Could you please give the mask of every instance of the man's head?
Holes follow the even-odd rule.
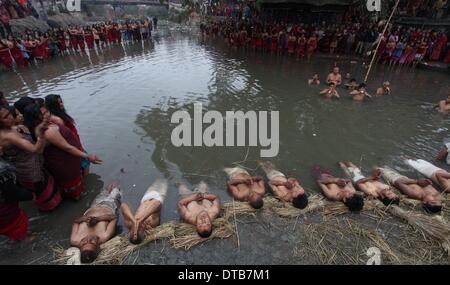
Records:
[[[261,196],[257,194],[252,191],[251,191],[248,196],[247,199],[251,207],[255,209],[259,209],[263,207],[264,203],[262,198]]]
[[[350,80],[350,84],[353,85],[357,85],[357,82],[355,78],[353,78]]]
[[[348,207],[350,211],[354,212],[358,212],[361,211],[364,205],[364,201],[362,197],[361,196],[357,194],[353,194],[352,196],[346,199],[345,198],[344,204]]]
[[[130,243],[137,245],[138,244],[142,243],[143,239],[144,241],[145,236],[143,227],[139,226],[140,225],[136,225],[130,230],[129,239]]]
[[[366,89],[367,85],[364,83],[360,83],[358,87],[358,90],[361,91],[366,91]]]
[[[383,87],[385,88],[389,88],[390,86],[390,82],[389,81],[385,81],[384,83],[383,81]]]
[[[338,68],[337,66],[333,68],[333,74],[337,75],[338,73],[339,75],[340,68],[339,70],[339,66]]]
[[[302,194],[293,198],[292,203],[295,208],[302,209],[306,208],[308,204],[308,199],[306,194]]]
[[[89,235],[85,237],[80,241],[81,261],[83,263],[89,263],[93,262],[96,258],[98,254],[99,242],[99,240],[98,236],[94,235]]]
[[[425,195],[422,200],[424,209],[431,213],[439,213],[442,209],[442,202],[440,198],[440,195]]]
[[[399,197],[392,191],[390,190],[386,190],[383,192],[383,196],[381,200],[385,206],[388,206],[392,204],[395,205],[399,205],[400,201]]]
[[[334,89],[336,86],[337,85],[333,82],[330,82],[328,85],[330,89]]]
[[[212,223],[208,213],[206,211],[202,211],[202,212],[198,214],[196,224],[197,231],[200,237],[201,236],[202,238],[206,238],[210,236],[212,232]]]
[[[314,80],[318,80],[319,78],[318,74],[314,74],[313,78]]]

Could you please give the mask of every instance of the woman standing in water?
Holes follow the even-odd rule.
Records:
[[[74,119],[65,111],[64,104],[60,95],[51,94],[45,97],[45,106],[52,116],[61,119],[65,127],[67,127],[74,135],[78,141],[79,145],[81,146],[80,150],[86,153],[82,145],[76,125]],[[82,166],[83,175],[86,176],[89,174],[90,162],[86,159],[82,159]]]
[[[35,204],[40,210],[49,211],[57,207],[61,201],[61,197],[58,191],[54,187],[54,179],[45,172],[41,154],[44,150],[45,142],[43,135],[43,131],[46,127],[47,123],[45,120],[35,127],[34,131],[37,135],[37,140],[34,144],[31,134],[27,128],[22,125],[23,117],[13,106],[8,109],[4,107],[0,107],[0,144],[3,153],[2,158],[15,167],[17,180],[22,186],[35,193],[36,197]]]
[[[44,137],[47,142],[44,152],[44,164],[47,170],[52,174],[55,179],[56,186],[68,197],[78,200],[81,196],[84,189],[83,182],[83,178],[81,168],[81,161],[83,157],[95,164],[100,164],[101,160],[96,156],[92,154],[87,154],[81,151],[81,145],[78,139],[67,127],[53,123],[50,124],[44,133]],[[49,120],[50,114],[47,110],[42,113],[38,105],[34,104],[25,107],[24,114],[25,124],[30,131],[43,122]],[[36,133],[32,132],[33,139],[36,137]]]

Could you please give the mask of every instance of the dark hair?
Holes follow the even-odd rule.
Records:
[[[12,105],[11,105],[7,107],[8,110],[14,119],[16,119],[17,115],[16,112],[16,108]]]
[[[424,202],[423,207],[427,212],[434,213],[438,213],[442,210],[442,206],[433,206],[425,203]]]
[[[65,109],[60,107],[58,100],[59,99],[61,99],[60,95],[52,94],[45,97],[45,103],[46,107],[52,115],[54,115],[60,117],[64,122],[65,123],[72,123],[73,125],[74,121],[73,118],[69,115],[67,114]]]
[[[24,114],[24,111],[25,107],[31,104],[34,104],[35,102],[36,101],[32,98],[28,97],[24,96],[26,97],[21,97],[19,100],[14,103],[14,107],[18,110],[19,110],[20,113]]]
[[[297,197],[293,198],[292,202],[294,207],[296,208],[303,209],[307,207],[308,203],[308,199],[306,194],[302,194],[304,195],[298,195]]]
[[[0,92],[0,100],[4,98],[5,98],[4,94],[1,90]]]
[[[35,102],[39,107],[45,107],[45,100],[42,98],[37,98],[36,97]]]
[[[205,238],[209,237],[212,233],[212,227],[210,230],[198,231],[198,235],[203,238]]]
[[[259,209],[263,207],[264,203],[262,198],[261,197],[257,197],[256,199],[249,201],[250,206],[255,209]]]
[[[364,83],[360,83],[358,87],[359,88],[365,88],[368,86]]]
[[[393,199],[385,197],[382,200],[383,204],[386,206],[388,206],[392,204],[393,205],[399,205],[400,201],[400,199],[398,197]]]
[[[85,251],[81,251],[81,258],[80,258],[82,263],[91,263],[96,259],[97,255],[97,251],[87,250],[83,250]]]
[[[330,82],[329,81],[328,86],[336,85],[334,82]]]
[[[360,195],[356,194],[354,194],[351,198],[347,199],[344,203],[349,209],[349,210],[353,212],[357,212],[361,211],[364,205],[364,201],[362,197]]]
[[[23,113],[24,119],[24,124],[29,130],[31,134],[33,139],[36,140],[35,131],[36,126],[40,124],[42,121],[42,114],[38,105],[36,104],[31,104],[27,106],[26,106]]]
[[[349,81],[352,82],[356,82],[356,80],[357,79],[353,78]]]

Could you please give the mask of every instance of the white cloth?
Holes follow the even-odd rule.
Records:
[[[415,160],[411,159],[406,160],[406,162],[413,168],[428,178],[431,178],[434,173],[442,169],[437,167],[430,163],[424,160],[420,159]]]
[[[271,170],[266,173],[268,179],[271,180],[276,177],[287,177],[284,174],[277,170]]]
[[[141,203],[154,199],[160,201],[162,205],[163,204],[165,199],[168,187],[166,179],[158,179],[149,187],[141,200]]]
[[[164,199],[161,195],[161,194],[156,191],[149,191],[148,193],[147,191],[141,200],[141,204],[146,201],[148,201],[154,199],[160,201],[162,204],[164,200]]]
[[[401,178],[407,178],[407,177],[400,174],[394,170],[389,167],[385,166],[386,167],[379,168],[384,179],[388,182],[392,184],[394,184],[396,180],[397,180]]]
[[[347,170],[350,177],[354,183],[356,183],[360,180],[366,177],[361,173],[361,170],[357,167],[348,167]]]
[[[249,173],[245,170],[241,168],[237,167],[233,167],[235,168],[224,168],[224,170],[227,174],[230,179],[234,179],[232,178],[240,174],[245,174],[249,175]]]

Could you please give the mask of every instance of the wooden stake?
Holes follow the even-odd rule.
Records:
[[[367,81],[369,75],[377,53],[379,47],[381,42],[381,37],[380,40],[378,42],[377,46],[373,55],[367,72],[365,77],[364,82],[368,82]],[[382,35],[383,37],[391,20],[397,8],[400,1],[401,0],[397,0],[397,1],[386,24],[383,30]]]

